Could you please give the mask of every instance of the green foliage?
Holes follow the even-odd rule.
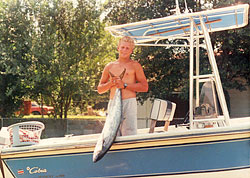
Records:
[[[33,55],[36,60],[36,70],[38,77],[35,83],[34,92],[36,91],[37,96],[41,95],[46,100],[50,102],[55,108],[55,117],[58,113],[60,118],[66,118],[73,99],[74,102],[74,106],[85,106],[88,102],[95,101],[98,96],[95,90],[100,76],[100,72],[106,61],[113,58],[106,52],[113,44],[109,42],[110,38],[104,30],[104,24],[100,20],[101,11],[96,6],[95,1],[79,0],[75,6],[70,1],[64,1],[50,0],[53,5],[49,5],[46,1],[40,1],[40,7],[36,13],[36,18],[38,23],[37,27],[38,29],[37,34],[38,38],[34,46],[34,51]]]
[[[249,49],[250,43],[250,14],[248,20],[248,24],[246,27],[232,30],[218,32],[211,34],[211,39],[217,52],[216,58],[221,77],[222,82],[225,89],[233,89],[231,88],[237,89],[241,91],[247,89],[244,87],[250,85],[250,74],[249,70],[250,66],[250,53]],[[208,1],[214,5],[212,6],[217,8],[224,7],[234,4],[250,4],[248,0],[231,0],[229,1]]]
[[[189,67],[189,60],[188,62],[189,55],[187,50],[181,48],[177,49],[160,47],[137,47],[135,51],[133,57],[139,61],[143,65],[144,71],[149,83],[149,93],[140,93],[138,99],[142,102],[149,97],[166,98],[171,95],[173,91],[178,91],[186,86],[188,82],[187,80],[189,75],[187,72]],[[114,0],[109,2],[106,6],[109,12],[106,18],[110,23],[115,24],[121,24],[156,18],[165,17],[173,13],[169,10],[175,9],[175,1],[171,1],[165,0],[161,1],[149,0],[140,0],[118,1]],[[201,7],[192,1],[189,1],[189,5],[195,7],[195,9],[199,9]],[[180,3],[181,11],[184,11],[184,1]],[[180,52],[182,55],[180,56]]]
[[[83,110],[88,105],[93,105],[98,101],[103,101],[107,99],[107,95],[99,95],[96,90],[104,65],[115,59],[116,41],[104,30],[105,24],[120,24],[167,16],[171,14],[170,10],[175,8],[175,1],[163,0],[109,0],[101,9],[95,0],[81,0],[75,1],[55,0],[6,0],[0,2],[0,117],[6,117],[13,116],[14,112],[18,110],[24,98],[29,98],[55,107],[55,117],[66,118],[70,107],[79,107]],[[187,96],[189,66],[188,62],[189,50],[181,48],[177,49],[148,47],[136,47],[133,57],[141,63],[148,79],[150,88],[148,93],[139,95],[141,101],[149,97],[167,98],[174,91],[182,91]],[[249,86],[249,58],[250,34],[249,25],[241,29],[219,32],[211,34],[212,42],[220,55],[216,56],[223,84],[226,89],[235,88],[243,91],[246,80]],[[202,1],[187,0],[188,6],[196,12],[207,7]],[[214,8],[227,6],[239,1],[222,1],[208,0],[204,3],[212,4]],[[201,57],[202,74],[210,69],[206,53],[202,50]],[[104,22],[99,19],[105,9],[107,16]],[[180,1],[181,10],[184,11],[184,1]],[[245,3],[250,3],[246,0]]]
[[[174,92],[181,91],[183,97],[188,99],[189,60],[189,50],[186,48],[172,49],[174,48],[152,47],[146,47],[138,48],[134,53],[134,58],[139,60],[143,67],[149,82],[149,93],[139,95],[142,102],[146,98],[151,97],[166,98]],[[242,81],[242,78],[248,81],[249,86],[249,55],[249,32],[249,25],[241,29],[218,32],[211,34],[211,37],[214,47],[220,51],[220,56],[216,57],[223,84],[226,89],[236,88],[242,90],[246,84]],[[144,20],[158,18],[167,16],[171,14],[171,9],[175,9],[175,1],[161,0],[119,0],[121,1],[111,0],[105,5],[108,10],[107,20],[113,25],[128,23]],[[201,1],[194,1],[188,0],[187,3],[188,7],[195,11],[200,11],[211,7],[216,8],[228,6],[239,2],[237,1],[217,1],[213,0]],[[211,72],[206,52],[201,48],[200,58],[201,74]],[[182,12],[184,11],[184,1],[178,1]],[[245,1],[245,3],[249,3],[249,1]]]
[[[110,61],[114,58],[113,43],[110,35],[104,31],[104,23],[100,19],[101,11],[94,0],[82,0],[74,1],[54,0],[31,0],[27,1],[19,0],[9,0],[5,2],[1,2],[0,21],[0,30],[1,34],[0,39],[1,51],[0,55],[1,85],[1,96],[0,105],[2,116],[10,115],[19,108],[23,98],[27,96],[41,104],[43,103],[54,106],[55,110],[55,117],[66,118],[73,99],[74,106],[83,106],[87,104],[95,103],[99,96],[95,90],[99,80],[102,70],[106,63]]]
[[[23,96],[27,95],[29,91],[29,87],[28,83],[30,79],[29,73],[31,68],[31,58],[30,54],[32,43],[32,39],[30,34],[32,33],[32,26],[31,22],[28,17],[29,11],[24,7],[26,6],[25,2],[21,3],[21,1],[16,0],[14,1],[1,1],[0,4],[0,70],[0,117],[7,117],[12,116],[14,112],[18,110],[18,109],[22,103]]]

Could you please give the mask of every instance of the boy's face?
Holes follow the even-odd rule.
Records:
[[[130,58],[131,53],[132,55],[133,49],[133,45],[131,43],[127,42],[121,41],[119,45],[118,46],[119,57],[122,58]]]

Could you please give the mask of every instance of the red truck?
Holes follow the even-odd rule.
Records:
[[[54,107],[43,105],[44,106],[37,104],[39,103],[33,102],[31,102],[31,113],[34,115],[43,115],[41,114],[46,115],[48,115],[54,112]]]

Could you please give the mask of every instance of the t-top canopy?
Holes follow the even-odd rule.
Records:
[[[249,4],[243,4],[241,5],[233,6],[229,7],[210,10],[192,13],[186,13],[178,15],[173,15],[162,18],[155,19],[126,24],[107,27],[106,26],[106,30],[110,31],[112,35],[119,37],[124,36],[129,36],[134,38],[136,44],[142,43],[176,37],[189,36],[190,34],[190,21],[193,20],[195,24],[194,27],[194,32],[202,33],[200,25],[201,24],[200,19],[203,19],[209,32],[220,31],[231,29],[239,28],[244,26],[248,24],[248,14]]]

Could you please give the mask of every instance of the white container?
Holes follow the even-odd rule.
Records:
[[[8,127],[9,134],[10,138],[10,142],[13,147],[20,146],[24,146],[33,145],[39,143],[42,131],[45,127],[43,123],[35,121],[31,121],[29,122],[25,122],[14,124]]]

